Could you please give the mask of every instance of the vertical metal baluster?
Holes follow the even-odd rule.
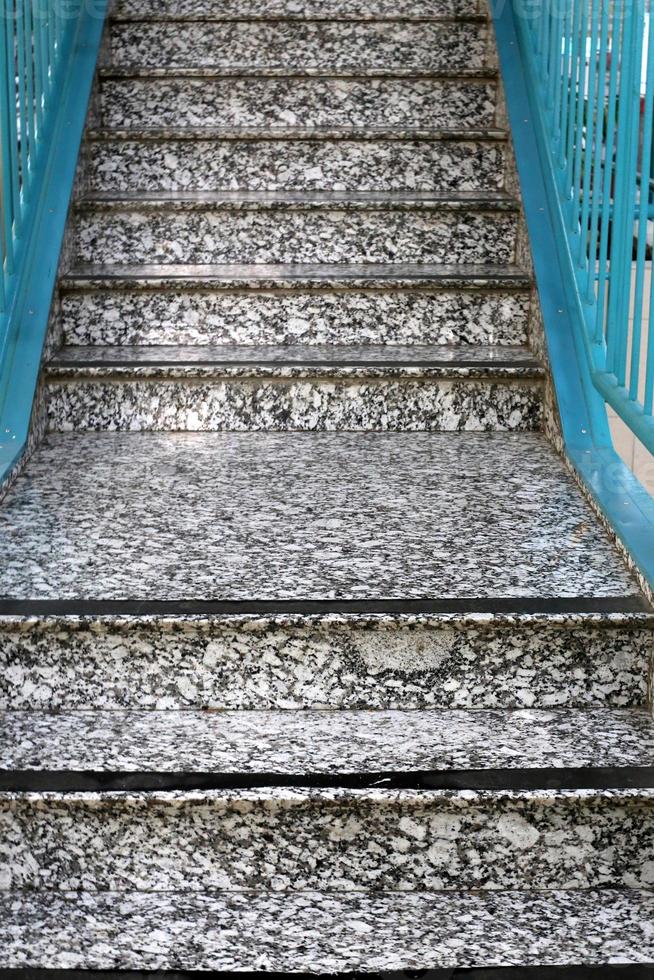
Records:
[[[601,7],[601,26],[597,78],[595,138],[591,187],[591,203],[590,226],[588,242],[588,278],[585,300],[590,305],[596,298],[596,271],[597,267],[600,206],[602,202],[602,192],[604,171],[603,164],[603,155],[606,135],[604,123],[605,117],[605,84],[608,72],[609,0],[599,0]],[[596,322],[594,332],[594,340],[598,339]]]
[[[567,134],[566,165],[566,175],[565,182],[566,200],[570,201],[574,194],[574,156],[579,93],[581,82],[581,74],[580,67],[583,55],[580,50],[581,44],[581,11],[582,3],[576,2],[574,8],[574,12],[572,28],[571,61],[569,79]],[[570,209],[566,209],[568,213]]]
[[[584,152],[584,121],[588,72],[587,63],[587,32],[588,28],[587,5],[588,0],[580,0],[582,8],[579,41],[579,68],[575,126],[574,153],[574,165],[572,173],[572,206],[570,210],[570,230],[574,233],[579,232],[580,218],[581,177],[582,160]]]
[[[562,75],[561,80],[561,107],[560,112],[561,118],[558,162],[561,169],[567,168],[567,147],[566,138],[568,129],[569,109],[569,89],[571,73],[571,56],[573,9],[574,0],[567,0],[563,25],[564,34]],[[568,91],[565,90],[568,85]]]
[[[590,208],[592,165],[596,139],[601,142],[601,132],[597,136],[597,128],[595,119],[598,87],[600,83],[598,57],[600,0],[591,0],[590,39],[588,78],[588,98],[586,120],[586,129],[581,198],[580,227],[580,236],[577,263],[580,269],[590,270],[589,216]]]
[[[16,104],[17,100],[16,85],[15,13],[13,0],[6,0],[6,9],[8,16],[5,26],[5,50],[7,62],[6,83],[7,104],[6,113],[7,125],[6,138],[10,164],[10,171],[13,230],[14,239],[22,234],[22,220],[20,200],[20,179],[18,153],[18,137]]]
[[[38,139],[42,127],[43,117],[42,97],[43,91],[43,66],[42,21],[38,0],[29,0],[32,12],[34,56],[34,86],[35,120],[36,135]]]
[[[650,204],[650,177],[652,166],[652,147],[654,104],[654,17],[650,16],[649,21],[645,95],[643,117],[642,146],[642,154],[640,175],[639,210],[636,268],[634,295],[632,342],[629,383],[629,398],[633,401],[637,400],[640,386],[640,357],[642,334],[642,323],[646,249]]]
[[[639,128],[641,62],[642,58],[642,31],[644,7],[643,0],[626,0],[625,25],[623,36],[623,64],[620,82],[620,102],[618,112],[618,140],[615,175],[615,197],[612,234],[608,316],[611,329],[607,354],[607,369],[616,375],[619,386],[625,385],[631,276],[636,189],[636,176]]]
[[[8,37],[12,30],[11,23],[5,13],[5,4],[2,0],[0,31],[0,206],[2,221],[1,237],[4,269],[0,277],[2,281],[2,308],[5,309],[5,276],[11,275],[14,270],[13,233],[13,213],[14,207],[13,184],[12,135],[10,121],[9,98],[11,90],[12,71],[8,53],[11,47]]]
[[[614,0],[611,40],[611,59],[607,108],[607,128],[604,152],[605,156],[602,198],[600,245],[598,261],[598,305],[596,317],[596,328],[595,341],[599,343],[603,339],[608,340],[609,330],[608,321],[605,327],[605,315],[608,281],[608,259],[609,237],[612,221],[612,195],[615,171],[614,151],[617,110],[617,100],[620,54],[624,32],[623,0]]]
[[[29,142],[28,151],[28,160],[29,174],[31,175],[34,163],[35,143],[35,116],[34,93],[34,65],[33,42],[33,32],[30,0],[23,0],[23,19],[24,37],[26,100],[27,104],[27,130]]]
[[[24,210],[26,203],[26,199],[29,166],[28,155],[29,148],[28,125],[27,119],[28,113],[26,90],[25,65],[25,42],[23,16],[23,12],[21,0],[16,0],[16,64],[18,99],[18,127],[20,150],[21,206]]]

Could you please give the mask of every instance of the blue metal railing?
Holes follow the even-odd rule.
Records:
[[[654,219],[652,184],[654,157],[652,150],[654,102],[654,18],[649,16],[647,0],[537,0],[537,5],[523,7],[516,21],[527,58],[531,61],[554,174],[584,320],[584,338],[592,379],[598,390],[644,444],[654,452],[654,278],[651,274]]]
[[[0,484],[25,446],[68,207],[105,14],[106,0],[0,0]]]
[[[645,398],[650,342],[649,318],[642,320],[650,288],[650,217],[640,210],[651,207],[651,64],[650,26],[643,0],[614,0],[490,0],[513,140],[565,453],[579,480],[654,592],[654,500],[616,453],[608,423],[606,402],[610,402],[641,440],[652,447],[652,422]]]

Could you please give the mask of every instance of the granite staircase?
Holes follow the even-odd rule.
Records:
[[[558,453],[557,419],[505,116],[492,25],[477,0],[222,0],[118,0],[108,21],[35,415],[34,451],[0,507],[0,856],[0,978],[100,971],[336,974],[429,971],[432,978],[576,980],[654,977],[654,731],[649,704],[654,610]]]

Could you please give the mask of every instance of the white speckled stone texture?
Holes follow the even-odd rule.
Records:
[[[562,596],[638,596],[639,590],[558,457],[541,435],[526,433],[104,433],[49,436],[8,495],[0,516],[1,594],[15,598],[190,599],[471,598]]]
[[[270,67],[381,68],[395,67],[429,69],[482,68],[488,63],[488,25],[484,22],[468,21],[411,23],[406,21],[358,22],[296,20],[248,21],[208,21],[168,23],[156,21],[134,24],[117,22],[111,29],[109,42],[111,63],[117,66],[213,66],[232,65]]]
[[[476,269],[477,284],[447,279],[441,287],[438,276],[413,268],[421,279],[413,283],[394,276],[387,266],[385,276],[374,279],[374,269],[358,269],[374,281],[361,280],[358,286],[338,277],[345,270],[323,267],[321,271],[335,281],[307,282],[322,267],[304,267],[302,276],[285,267],[249,267],[241,272],[222,266],[212,274],[210,270],[191,267],[183,270],[158,267],[147,270],[132,269],[129,278],[116,271],[115,276],[104,280],[98,276],[111,268],[91,270],[82,278],[67,281],[62,297],[62,313],[65,342],[70,345],[241,344],[459,344],[469,347],[491,343],[499,346],[520,345],[527,342],[530,304],[529,290],[519,279],[517,286]],[[271,279],[260,281],[267,270]]]
[[[269,789],[161,792],[49,793],[0,793],[3,868],[0,887],[14,889],[129,891],[284,890],[391,890],[408,891],[609,888],[654,888],[654,790],[567,790],[509,791],[293,789],[275,786]]]
[[[314,205],[309,197],[298,199],[261,194],[248,197],[221,195],[212,201],[191,199],[187,206],[178,200],[133,201],[86,204],[77,216],[75,261],[84,264],[126,265],[141,263],[175,264],[248,263],[373,263],[394,262],[508,265],[515,260],[517,217],[508,201],[501,196],[487,204],[482,201],[457,200],[454,208],[439,199],[410,195],[399,200],[365,196],[321,195]]]
[[[288,131],[284,139],[267,138],[265,129],[257,139],[235,130],[225,136],[220,130],[203,135],[200,129],[193,138],[185,138],[184,129],[169,134],[163,131],[160,139],[146,129],[128,138],[114,136],[111,130],[101,132],[91,143],[87,173],[88,188],[95,191],[156,190],[297,190],[318,191],[328,187],[338,190],[498,190],[503,186],[507,147],[498,139],[462,135],[457,139],[422,138],[401,130],[402,139],[366,133],[354,128],[348,133],[329,132],[322,138],[303,137],[302,132]]]
[[[496,83],[488,80],[443,80],[439,78],[351,78],[317,77],[293,78],[252,76],[216,78],[106,78],[101,85],[100,114],[102,125],[109,127],[256,125],[281,126],[295,125],[312,126],[390,125],[450,128],[461,126],[477,129],[495,125]]]
[[[564,617],[549,615],[448,615],[421,617],[406,615],[240,616],[139,616],[0,618],[0,707],[8,710],[159,709],[374,709],[621,708],[644,706],[652,654],[652,619],[645,614]]]
[[[654,766],[654,725],[646,710],[589,709],[548,710],[356,711],[201,711],[83,710],[75,712],[6,712],[0,716],[0,755],[5,769],[98,772],[301,774],[385,773],[426,771],[553,768]]]
[[[406,893],[253,893],[201,892],[177,894],[55,892],[0,894],[0,938],[7,966],[88,969],[213,970],[252,970],[306,973],[425,970],[438,968],[620,963],[636,965],[654,962],[654,895],[647,891],[599,890],[558,892]]]

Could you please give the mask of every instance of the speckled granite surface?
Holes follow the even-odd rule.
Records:
[[[171,711],[80,711],[72,713],[10,712],[0,715],[0,757],[2,769],[35,770],[263,773],[360,773],[429,770],[517,768],[654,766],[654,722],[645,710],[616,710],[597,708],[590,711],[571,710],[461,711],[258,711],[243,712]]]
[[[62,315],[67,344],[296,344],[407,344],[518,345],[526,343],[530,300],[525,282],[490,270],[485,278],[478,267],[471,282],[467,277],[456,278],[451,267],[412,267],[413,281],[409,278],[409,270],[398,263],[395,274],[392,266],[380,267],[237,267],[156,267],[123,269],[110,267],[89,270],[80,278],[68,279],[62,299]]]
[[[644,705],[652,654],[651,618],[645,614],[565,616],[541,615],[447,615],[422,617],[409,615],[237,616],[148,616],[142,611],[139,616],[0,618],[0,706],[6,709],[71,710],[89,708],[183,709],[205,707],[222,709],[385,708],[413,709],[472,708],[632,707]]]
[[[428,434],[246,433],[148,433],[51,436],[9,494],[0,516],[0,552],[4,555],[0,595],[28,598],[303,598],[424,598],[518,596],[636,596],[638,589],[557,456],[540,435],[496,433]]]
[[[517,221],[514,204],[501,194],[484,201],[460,195],[453,199],[443,199],[436,195],[327,194],[220,194],[200,196],[186,192],[186,199],[164,195],[147,199],[138,195],[113,201],[89,200],[80,209],[76,219],[75,262],[93,264],[184,263],[362,263],[399,262],[502,265],[514,262]]]
[[[162,66],[203,66],[240,65],[282,67],[370,68],[407,67],[455,70],[459,68],[483,67],[487,62],[488,37],[486,24],[473,22],[423,23],[415,24],[399,21],[375,22],[301,21],[240,21],[228,23],[208,20],[204,22],[167,24],[159,22],[114,25],[110,35],[110,57],[113,65]]]
[[[194,893],[149,895],[141,893],[27,893],[12,895],[0,893],[0,937],[7,967],[42,966],[50,968],[184,970],[251,970],[301,972],[389,971],[461,966],[654,963],[654,894],[643,891],[563,891],[541,893],[507,892],[478,894],[364,893]]]
[[[291,368],[170,369],[125,369],[120,378],[92,377],[80,368],[76,379],[50,379],[47,389],[48,426],[51,432],[89,431],[102,432],[168,431],[209,432],[231,431],[306,432],[330,431],[373,432],[539,431],[542,423],[541,391],[539,382],[500,380],[453,380],[439,377],[443,370],[360,368],[326,369],[317,378],[315,370]]]
[[[262,125],[278,126],[381,125],[453,127],[465,125],[475,129],[495,125],[496,89],[493,81],[431,79],[306,77],[294,78],[252,76],[217,78],[152,78],[104,79],[101,90],[101,123],[110,127],[173,126]]]
[[[208,7],[205,0],[120,0],[112,7],[112,16],[117,19],[134,17],[138,19],[153,17],[164,19],[175,18],[206,19],[208,12],[213,18],[238,19],[260,17],[300,18],[315,17],[363,20],[395,19],[399,16],[421,20],[428,18],[438,19],[450,16],[469,16],[477,14],[482,10],[487,15],[485,8],[481,8],[478,0],[423,0],[416,9],[416,0],[331,0],[236,0],[226,0]]]
[[[220,889],[325,890],[399,890],[532,889],[616,887],[654,888],[654,790],[475,791],[300,789],[275,789],[129,793],[0,793],[0,825],[2,829],[0,889],[159,891]]]
[[[67,346],[57,351],[48,363],[48,372],[51,377],[73,377],[85,370],[91,376],[125,370],[158,377],[175,376],[176,370],[182,375],[187,369],[210,375],[225,370],[255,369],[288,370],[322,369],[355,372],[362,369],[402,373],[425,372],[427,376],[496,377],[542,377],[543,369],[528,347],[500,347],[480,344],[466,348],[434,345],[310,344],[279,345],[250,343],[241,345],[201,345]]]
[[[168,137],[156,140],[145,130],[130,140],[113,138],[110,130],[92,143],[87,178],[91,190],[167,190],[180,189],[319,190],[330,187],[336,190],[395,190],[482,189],[495,190],[503,186],[506,148],[498,139],[420,139],[407,132],[404,139],[362,138],[354,128],[348,138],[343,134],[320,139],[302,138],[300,134],[290,135],[283,141],[275,139],[225,138],[219,132],[203,138]]]

